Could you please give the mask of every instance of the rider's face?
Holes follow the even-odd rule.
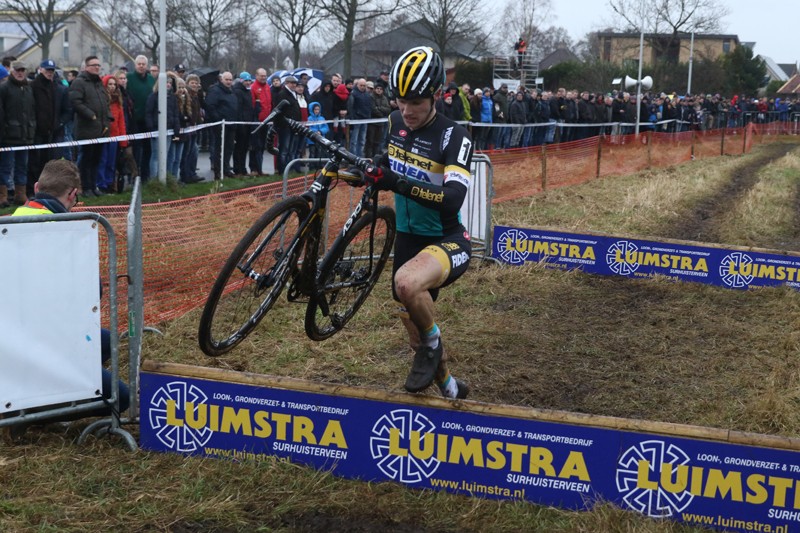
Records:
[[[403,120],[405,124],[409,129],[414,130],[423,126],[429,119],[433,111],[433,100],[430,98],[421,98],[409,99],[397,98],[398,107],[402,115]]]

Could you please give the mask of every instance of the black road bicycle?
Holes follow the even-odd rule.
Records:
[[[329,191],[339,180],[354,186],[364,185],[363,174],[339,168],[344,162],[364,173],[373,171],[373,161],[358,157],[300,123],[281,116],[282,106],[278,105],[259,127],[268,125],[267,148],[273,152],[274,121],[282,120],[297,134],[305,136],[326,149],[330,157],[307,191],[300,195],[286,198],[268,209],[245,234],[226,261],[210,292],[200,320],[199,343],[203,352],[210,356],[219,356],[229,351],[247,337],[272,307],[288,283],[287,297],[290,302],[308,302],[305,318],[305,331],[312,340],[326,340],[343,328],[364,302],[376,283],[390,255],[395,235],[395,213],[391,207],[378,205],[378,191],[368,186],[330,248],[320,260],[321,238]]]

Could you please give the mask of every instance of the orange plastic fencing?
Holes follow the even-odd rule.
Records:
[[[282,183],[274,183],[256,187],[177,201],[142,205],[144,284],[144,321],[148,325],[176,318],[203,304],[217,275],[234,247],[254,222],[282,197]],[[341,183],[331,191],[328,200],[328,246],[332,243],[363,192]],[[114,228],[118,249],[118,267],[120,274],[126,273],[127,263],[126,251],[127,206],[97,207],[90,208],[108,219]],[[120,278],[118,286],[119,316],[121,323],[125,323],[127,288],[126,278]],[[287,195],[296,195],[306,190],[310,182],[306,177],[290,180]],[[107,256],[107,244],[103,236],[101,247],[101,261],[105,263]],[[389,205],[393,203],[390,193],[381,193],[380,203]],[[104,287],[109,280],[103,279]]]
[[[176,318],[204,304],[209,290],[228,255],[254,221],[282,197],[282,183],[274,183],[241,190],[221,193],[185,200],[143,205],[142,212],[144,267],[145,324],[150,325]],[[632,173],[648,168],[664,167],[699,157],[715,157],[721,154],[739,154],[750,149],[753,143],[771,142],[784,138],[770,125],[750,124],[745,133],[741,128],[735,133],[730,131],[688,132],[676,134],[644,132],[637,139],[635,135],[596,137],[574,142],[512,150],[487,151],[493,166],[494,203],[533,195],[550,188],[572,185],[602,177]],[[125,279],[127,206],[91,208],[110,220],[115,230],[119,252],[118,267],[121,278],[118,284],[120,323],[125,324],[127,284]],[[340,183],[329,195],[328,246],[332,242],[363,192]],[[289,181],[287,195],[301,194],[311,184],[308,177]],[[381,203],[392,205],[391,193],[381,193]]]

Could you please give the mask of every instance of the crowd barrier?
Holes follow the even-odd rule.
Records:
[[[98,282],[101,264],[107,264],[107,280],[117,280],[117,262],[107,258],[117,256],[116,238],[113,227],[102,215],[86,212],[0,218],[0,247],[6,260],[0,263],[2,278],[13,281],[9,302],[15,303],[0,308],[0,322],[7,328],[0,340],[0,352],[3,358],[3,371],[0,378],[0,427],[22,425],[55,419],[72,419],[100,409],[111,408],[112,415],[95,422],[83,430],[79,442],[101,429],[123,437],[131,450],[137,450],[136,440],[121,427],[119,378],[118,305],[117,283],[110,283],[106,301],[110,310],[108,321],[110,335],[111,395],[103,399],[100,369],[101,333],[100,293]],[[101,255],[99,226],[105,229],[104,243],[105,253]],[[55,261],[41,260],[43,252],[61,260]],[[76,286],[86,290],[75,291]]]
[[[148,326],[179,317],[203,304],[217,275],[232,249],[254,222],[271,206],[287,196],[302,194],[310,184],[310,178],[305,176],[274,183],[188,199],[140,206],[141,235],[136,246],[141,250],[142,272],[139,278],[144,280],[141,296],[144,303],[143,325],[138,324],[138,334]],[[462,211],[462,219],[469,230],[477,257],[489,256],[491,212],[492,168],[488,156],[477,154],[473,162],[473,183]],[[329,194],[324,237],[331,244],[362,194],[361,190],[339,184]],[[120,234],[129,234],[130,210],[125,206],[95,206],[76,208],[101,213]],[[127,283],[119,283],[120,301],[130,301],[132,289]],[[381,192],[381,203],[392,205],[392,193]],[[121,269],[132,270],[127,257],[120,255]],[[122,319],[129,310],[120,308],[118,312]],[[106,317],[111,310],[104,308]],[[130,310],[137,308],[129,303]]]
[[[179,317],[203,303],[222,263],[240,238],[258,217],[276,201],[286,196],[302,193],[309,184],[306,178],[183,200],[142,206],[142,234],[141,239],[144,312],[143,322],[151,325]],[[475,161],[487,166],[478,167],[477,175],[486,175],[480,181],[487,204],[533,195],[547,189],[581,183],[602,177],[636,172],[646,168],[666,166],[694,159],[747,152],[752,144],[782,138],[770,133],[765,125],[751,123],[744,129],[728,129],[670,134],[650,131],[639,135],[619,135],[595,137],[578,141],[519,149],[487,151],[485,160],[477,153]],[[341,226],[360,192],[347,187],[337,187],[330,196],[328,238],[332,242],[331,231]],[[491,218],[489,205],[474,214],[476,225],[471,230],[476,246],[476,255],[487,255]],[[127,233],[128,206],[92,207],[108,220],[119,234]],[[127,296],[127,283],[119,287],[123,302]],[[392,202],[389,194],[384,201]]]
[[[620,134],[597,136],[572,142],[548,144],[526,148],[487,151],[495,167],[494,194],[493,203],[501,202],[528,196],[553,188],[583,183],[593,179],[634,173],[650,168],[660,168],[692,160],[727,155],[739,155],[750,151],[753,144],[777,141],[785,136],[771,133],[768,124],[749,123],[745,128],[726,128],[704,131],[689,131],[678,133],[666,133],[651,131],[642,132],[638,137],[634,134],[624,135]]]

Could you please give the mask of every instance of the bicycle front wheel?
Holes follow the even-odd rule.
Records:
[[[239,242],[225,263],[214,284],[205,305],[200,321],[198,338],[202,351],[209,356],[219,356],[229,351],[245,339],[275,303],[302,253],[304,239],[299,233],[300,224],[307,218],[310,210],[307,201],[299,197],[291,197],[276,204],[260,217]]]
[[[375,214],[369,211],[355,221],[345,234],[339,236],[324,259],[320,267],[315,290],[310,299],[305,318],[305,327],[307,335],[313,340],[324,340],[341,330],[354,315],[364,302],[375,285],[390,255],[395,235],[395,213],[389,206],[380,206]],[[375,224],[373,233],[373,216],[375,216]]]

